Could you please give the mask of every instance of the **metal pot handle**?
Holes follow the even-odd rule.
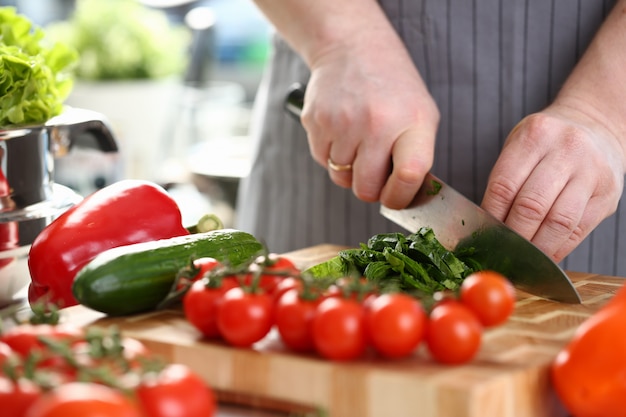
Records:
[[[50,132],[50,144],[52,153],[56,158],[65,155],[75,145],[79,142],[81,147],[97,149],[103,152],[117,152],[119,148],[110,126],[103,114],[93,111],[85,109],[70,107],[66,107],[65,111],[61,114],[49,120],[46,124]],[[95,141],[81,140],[88,133]]]

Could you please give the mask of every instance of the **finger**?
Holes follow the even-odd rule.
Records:
[[[419,189],[426,174],[432,166],[433,160],[433,150],[435,130],[425,128],[420,130],[415,129],[404,132],[395,142],[392,149],[392,160],[391,173],[381,190],[380,201],[384,206],[394,209],[401,209],[407,207]]]
[[[329,175],[331,179],[335,184],[344,188],[351,188],[353,180],[353,167],[352,163],[340,164],[334,161],[330,158],[328,158],[327,163],[327,168]]]
[[[321,166],[328,169],[328,157],[330,149],[330,142],[326,141],[316,140],[314,136],[308,135],[308,139],[310,152],[314,160]]]
[[[574,229],[566,241],[551,255],[555,262],[560,262],[574,250],[600,223],[607,215],[605,200],[599,196],[594,196],[588,201],[578,224]]]
[[[554,259],[557,259],[557,254],[572,238],[576,239],[581,232],[581,221],[592,192],[587,190],[591,190],[590,186],[584,178],[577,178],[567,183],[550,209],[535,235],[531,240],[535,245],[545,253]]]
[[[323,167],[327,168],[327,162],[332,144],[332,138],[325,130],[314,124],[307,124],[301,123],[306,132],[310,153],[316,162]]]
[[[323,167],[327,168],[327,162],[334,137],[329,133],[327,129],[323,128],[325,120],[324,119],[325,116],[319,114],[314,105],[314,97],[309,98],[308,94],[314,90],[308,89],[301,116],[301,124],[307,135],[307,139],[309,146],[310,153],[316,162]]]
[[[356,149],[354,144],[357,141],[351,141],[343,139],[335,139],[330,145],[328,156],[326,162],[326,167],[329,173],[331,180],[336,184],[345,188],[351,188],[352,186],[353,173],[356,165]]]
[[[488,212],[501,221],[505,221],[516,197],[529,176],[543,156],[541,146],[528,146],[521,123],[512,130],[507,139],[505,145],[490,174],[484,196],[481,205]]]
[[[542,160],[535,168],[520,189],[514,200],[510,210],[504,221],[507,225],[529,240],[533,239],[539,230],[541,226],[569,180],[569,176],[565,173],[559,173],[554,171],[554,166],[564,166],[557,161]],[[567,200],[571,200],[570,195]]]
[[[360,147],[355,159],[353,169],[352,184],[353,194],[363,201],[374,202],[379,200],[382,188],[390,173],[391,161],[389,154],[389,150],[385,148],[377,148],[365,145]]]

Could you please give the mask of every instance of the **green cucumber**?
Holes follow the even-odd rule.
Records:
[[[212,257],[223,263],[234,267],[244,264],[260,253],[264,246],[252,235],[242,231],[231,229],[221,229],[207,232],[123,246],[107,250],[98,255],[76,274],[72,287],[73,295],[79,303],[91,309],[115,316],[128,315],[153,310],[168,294],[180,269],[189,264],[192,259],[203,257]]]

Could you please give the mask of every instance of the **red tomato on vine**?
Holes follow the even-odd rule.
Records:
[[[20,379],[16,382],[4,376],[0,375],[0,402],[2,415],[14,417],[21,417],[25,416],[26,412],[37,399],[41,396],[42,392],[40,388],[32,381],[25,379]]]
[[[7,360],[13,356],[18,355],[11,348],[10,346],[3,342],[0,342],[0,369],[1,371],[2,367]]]
[[[314,350],[314,344],[312,330],[312,323],[318,301],[303,298],[299,290],[294,287],[284,293],[281,298],[277,301],[275,309],[275,324],[282,341],[289,348],[298,352],[306,352]]]
[[[286,257],[271,253],[256,260],[256,264],[260,269],[260,275],[257,277],[254,272],[247,275],[245,281],[245,285],[249,286],[253,284],[253,280],[257,280],[256,286],[268,294],[273,295],[278,285],[286,278],[299,275],[299,270],[292,261]]]
[[[313,338],[316,350],[323,357],[334,360],[349,360],[357,358],[365,352],[367,345],[367,338],[364,319],[364,309],[361,303],[350,298],[334,297],[329,297],[320,302],[313,317],[312,326]]]
[[[365,311],[365,324],[367,329],[369,341],[380,354],[386,357],[393,358],[405,357],[414,352],[424,338],[427,316],[419,301],[408,295],[400,293],[394,294],[385,294],[368,300],[367,307]]]
[[[207,274],[221,265],[219,261],[211,257],[201,257],[193,260],[192,264],[183,270],[184,273],[177,277],[178,281],[177,282],[176,290],[180,292],[184,292],[196,281],[200,280]]]
[[[48,324],[39,324],[35,325],[27,324],[21,324],[7,330],[0,335],[0,341],[6,344],[15,352],[24,357],[35,350],[40,350],[45,349],[45,344],[39,339],[43,337],[59,341],[70,341],[83,339],[84,331],[80,327],[60,324],[56,325]]]
[[[183,309],[186,319],[207,338],[215,338],[221,336],[217,324],[217,316],[218,306],[222,299],[225,292],[231,289],[239,286],[235,277],[226,277],[215,287],[209,285],[203,280],[195,281],[183,297]]]
[[[295,289],[299,290],[303,288],[303,283],[301,279],[294,277],[287,277],[280,281],[277,285],[274,290],[272,295],[276,303],[278,302],[282,296],[284,294],[290,290]]]
[[[225,292],[219,304],[217,311],[217,324],[220,334],[229,344],[239,347],[248,347],[264,338],[272,328],[273,322],[273,309],[274,305],[272,297],[262,291],[251,292],[241,287],[236,287]]]
[[[73,382],[61,385],[42,395],[33,403],[26,413],[24,417],[143,417],[137,406],[125,395],[119,390],[103,385],[86,382]]]
[[[172,363],[155,375],[150,375],[136,388],[136,394],[143,410],[148,417],[211,417],[215,414],[216,406],[216,400],[212,389],[205,384],[203,380],[186,366]]]

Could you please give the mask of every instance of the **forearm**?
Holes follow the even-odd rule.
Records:
[[[400,43],[394,31],[376,0],[343,1],[331,0],[254,0],[257,6],[292,48],[298,52],[311,68],[318,59],[334,48],[351,47],[360,39],[369,38],[371,34],[387,42]]]
[[[626,154],[626,0],[620,0],[609,15],[580,61],[564,85],[554,104],[571,105],[580,109],[581,104],[585,106],[585,113],[605,125],[620,142],[624,155]]]

